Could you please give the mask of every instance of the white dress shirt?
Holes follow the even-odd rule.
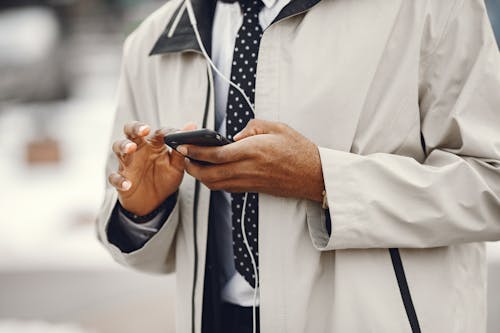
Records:
[[[221,293],[221,300],[237,305],[249,307],[253,305],[254,288],[235,270],[232,239],[231,198],[230,193],[222,192],[213,192],[211,202],[213,206],[211,218],[216,221],[215,237],[217,238],[217,258],[221,264],[221,273],[220,280],[222,284]],[[232,61],[236,36],[243,19],[239,3],[226,3],[218,1],[216,7],[212,33],[212,59],[217,68],[229,79],[231,73]],[[164,214],[159,214],[158,217],[146,223],[138,224],[128,219],[124,214],[120,213],[120,218],[126,230],[138,244],[143,244],[157,232],[161,226]],[[229,85],[214,72],[215,96],[215,126],[217,131],[224,135],[226,131],[225,124],[227,98]],[[267,28],[282,10],[291,0],[262,0],[264,6],[259,15],[259,22],[263,30]]]

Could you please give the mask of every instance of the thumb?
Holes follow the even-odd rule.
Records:
[[[233,138],[236,141],[238,141],[251,136],[262,134],[267,134],[271,133],[276,132],[278,124],[274,122],[257,119],[251,119],[243,130],[236,134]]]
[[[178,170],[182,172],[184,171],[185,167],[185,156],[176,151],[176,150],[172,149],[170,153],[171,161],[171,165]],[[196,124],[191,122],[191,123],[186,124],[181,130],[182,131],[187,131],[194,130],[198,127],[197,126]]]

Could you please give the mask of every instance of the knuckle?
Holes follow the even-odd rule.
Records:
[[[214,153],[213,158],[215,162],[224,162],[225,160],[226,154],[223,148],[222,148],[214,151]]]
[[[216,182],[212,182],[205,185],[212,191],[216,191],[221,190],[221,186],[217,183]]]
[[[217,178],[214,173],[210,172],[207,173],[203,174],[202,173],[201,178],[202,182],[208,183],[212,183],[216,181],[217,179]]]
[[[230,169],[226,168],[222,168],[217,171],[217,178],[220,179],[227,179],[232,177],[233,171]]]
[[[117,175],[113,173],[108,176],[108,181],[111,185],[116,186],[117,182]]]
[[[251,128],[255,127],[258,123],[258,120],[254,118],[252,120],[251,118],[247,124],[247,127]]]
[[[201,156],[197,150],[190,147],[185,146],[186,151],[186,155],[193,159],[198,160],[199,160]]]
[[[286,131],[288,128],[288,127],[285,123],[279,122],[277,123],[276,124],[276,128],[277,126],[278,130],[282,131]]]
[[[119,141],[115,141],[112,146],[112,148],[113,152],[118,153],[119,153],[121,144],[121,143],[120,139]]]
[[[125,123],[125,124],[123,129],[126,134],[131,134],[132,131],[134,127],[137,122],[138,121],[132,121]]]

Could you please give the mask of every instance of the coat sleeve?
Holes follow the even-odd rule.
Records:
[[[117,202],[118,196],[117,192],[106,180],[105,197],[97,218],[97,226],[98,238],[111,254],[116,261],[124,265],[143,271],[159,273],[167,273],[175,271],[175,236],[179,218],[179,205],[176,203],[168,218],[158,232],[152,237],[140,248],[131,252],[122,251],[112,240],[109,228]],[[134,91],[127,66],[128,62],[127,57],[130,47],[131,35],[124,44],[123,60],[119,83],[116,103],[117,107],[113,126],[111,142],[123,138],[123,127],[125,123],[142,118],[137,109],[134,95]],[[118,162],[110,147],[106,167],[106,176],[112,172],[118,169]]]
[[[458,243],[500,240],[500,66],[498,50],[482,0],[462,0],[449,18],[442,36],[434,50],[421,64],[419,93],[421,121],[421,132],[426,152],[426,159],[422,164],[411,158],[392,154],[380,153],[363,156],[350,153],[320,148],[320,152],[331,218],[331,236],[319,219],[309,222],[309,230],[315,247],[320,250],[363,248],[388,248],[392,247],[419,248],[446,246]]]

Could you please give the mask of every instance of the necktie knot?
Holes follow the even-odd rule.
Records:
[[[243,13],[254,13],[258,14],[262,8],[263,8],[264,4],[261,0],[239,0],[240,5],[242,9]]]

